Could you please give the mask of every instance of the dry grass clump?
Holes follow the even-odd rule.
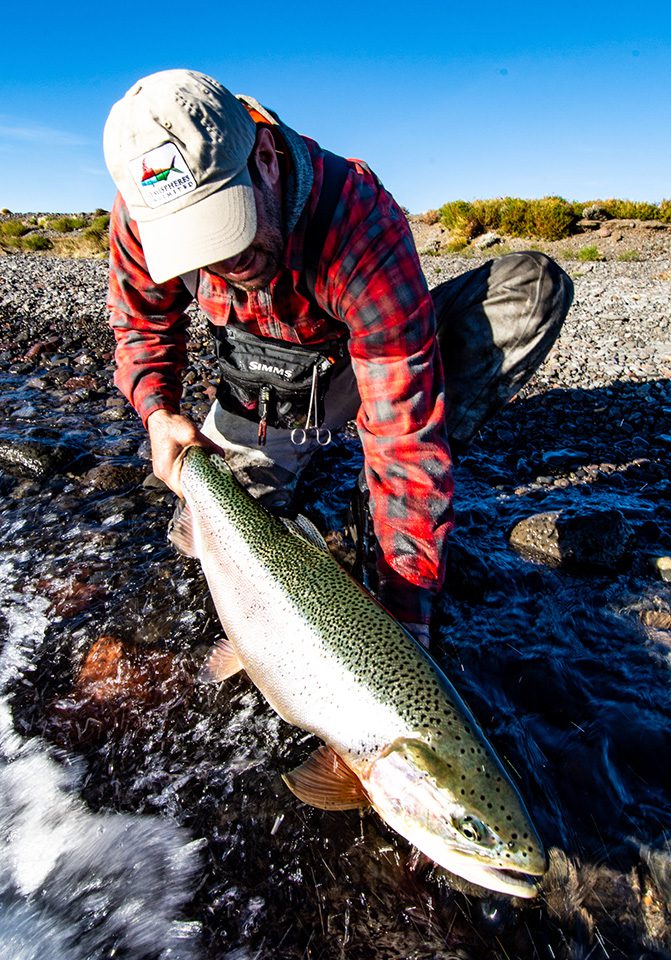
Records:
[[[33,217],[13,218],[9,211],[2,215],[10,219],[0,220],[0,250],[20,250],[24,252],[38,252],[51,251],[57,255],[76,258],[105,256],[109,249],[109,241],[108,230],[110,217],[106,211],[99,209],[92,214],[72,215],[57,215],[39,218]]]
[[[569,235],[578,218],[572,204],[560,197],[546,197],[535,201],[512,197],[505,197],[489,200],[453,201],[440,207],[441,222],[455,235],[470,240],[485,232],[494,231],[513,237],[533,237],[549,240],[562,239]]]
[[[586,215],[583,211],[596,208],[608,218],[627,220],[639,220],[643,221],[658,220],[664,222],[671,223],[671,200],[663,200],[658,204],[646,202],[614,199],[588,201],[587,203],[574,203],[574,208],[580,216]]]
[[[469,201],[457,200],[446,203],[439,210],[440,221],[450,232],[451,242],[464,245],[483,233],[494,231],[508,236],[547,240],[561,240],[575,233],[578,220],[593,213],[600,219],[653,220],[671,223],[671,200],[662,200],[659,204],[615,199],[582,202],[568,201],[558,196],[548,196],[540,199],[526,199],[511,197]],[[423,220],[430,214],[421,215]]]
[[[87,221],[85,217],[77,216],[62,215],[60,216],[43,218],[38,225],[47,230],[52,230],[61,233],[68,233],[80,229],[86,225]]]

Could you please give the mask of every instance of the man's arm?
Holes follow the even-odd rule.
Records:
[[[444,582],[447,536],[453,525],[451,459],[445,425],[443,368],[436,340],[433,304],[419,261],[407,221],[392,197],[365,171],[361,182],[351,181],[343,217],[356,220],[359,205],[358,223],[341,226],[338,238],[328,237],[323,259],[329,266],[322,293],[329,306],[351,328],[350,351],[362,401],[357,423],[363,445],[373,522],[379,546],[380,600],[401,620],[415,624],[429,622],[433,598]]]
[[[136,228],[121,198],[117,196],[112,213],[110,227],[110,269],[108,302],[110,322],[117,342],[115,383],[139,414],[149,433],[154,473],[176,493],[182,495],[176,459],[185,447],[194,444],[217,449],[188,418],[179,413],[182,388],[181,375],[186,365],[186,330],[188,322],[184,312],[192,298],[179,278],[157,285],[150,278]]]

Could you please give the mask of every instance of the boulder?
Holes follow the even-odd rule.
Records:
[[[509,534],[510,545],[521,555],[555,566],[565,566],[599,570],[617,565],[624,558],[632,533],[631,526],[619,510],[597,510],[586,512],[563,510],[536,514],[519,521]]]

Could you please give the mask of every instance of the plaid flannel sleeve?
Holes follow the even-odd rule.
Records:
[[[453,525],[451,459],[444,418],[445,399],[442,364],[436,341],[433,304],[406,219],[392,198],[369,174],[358,181],[350,179],[350,195],[341,207],[341,216],[358,220],[337,254],[331,240],[328,288],[333,291],[331,305],[351,329],[350,351],[362,401],[357,423],[363,446],[373,522],[379,546],[380,600],[400,619],[407,622],[429,622],[433,598],[444,582],[447,536]]]
[[[109,321],[116,339],[116,364],[115,383],[137,411],[145,425],[150,414],[159,408],[178,413],[181,399],[181,375],[186,363],[186,328],[188,322],[184,312],[192,298],[179,278],[157,285],[150,279],[135,223],[130,218],[123,200],[118,194],[112,212],[110,226],[110,267],[108,297]]]

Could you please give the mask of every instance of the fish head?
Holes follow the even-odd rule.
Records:
[[[441,750],[440,746],[418,739],[401,739],[395,742],[372,763],[363,784],[372,805],[387,823],[440,866],[472,883],[500,893],[527,898],[534,897],[538,891],[537,878],[545,873],[547,864],[544,848],[517,791],[483,737],[477,754],[468,751],[468,760],[458,751]]]

